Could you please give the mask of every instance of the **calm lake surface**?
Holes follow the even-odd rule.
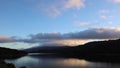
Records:
[[[65,58],[51,57],[46,56],[42,57],[38,55],[27,55],[29,56],[25,56],[17,59],[11,60],[5,60],[6,62],[15,64],[16,68],[18,68],[22,66],[26,66],[26,68],[120,68],[120,63],[110,63],[96,62],[91,62],[83,59],[71,58]]]

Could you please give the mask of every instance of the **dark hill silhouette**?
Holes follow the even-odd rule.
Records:
[[[27,49],[25,51],[32,53],[59,53],[63,54],[61,53],[72,54],[80,54],[84,55],[87,54],[85,55],[92,54],[96,54],[94,55],[99,54],[119,54],[120,52],[120,39],[116,40],[112,40],[104,41],[98,41],[86,43],[86,44],[73,47],[64,46],[60,46],[56,47],[58,46],[53,47],[55,46],[49,47],[39,47]]]
[[[27,55],[27,53],[26,52],[13,49],[6,48],[0,47],[0,59],[13,59],[11,58],[15,59],[13,58],[18,58],[22,56]]]
[[[57,51],[61,51],[65,48],[70,48],[67,46],[43,46],[39,47],[35,47],[23,50],[29,53],[56,53]]]
[[[44,53],[44,56],[43,54],[39,56],[41,57],[45,57],[46,55],[51,57],[52,56],[62,57],[73,58],[77,58],[84,59],[92,61],[112,62],[120,62],[120,39],[117,40],[113,40],[103,41],[97,41],[86,43],[86,44],[73,47],[65,47],[67,46],[59,47],[41,47],[33,48],[25,50],[26,51],[30,53]],[[48,54],[48,55],[45,53],[51,53],[53,54]]]
[[[0,47],[0,68],[15,68],[15,65],[11,63],[7,63],[3,60],[6,59],[13,59],[21,57],[27,55],[27,52],[22,51],[13,49],[6,48]]]

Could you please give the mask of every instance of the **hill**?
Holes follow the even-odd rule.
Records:
[[[17,50],[13,49],[6,48],[0,47],[0,59],[10,59],[14,58],[12,59],[17,58],[28,54],[27,53],[27,52]]]
[[[112,40],[104,41],[96,41],[87,43],[83,45],[79,45],[74,47],[62,46],[57,46],[59,47],[55,46],[49,47],[51,46],[45,47],[39,47],[27,49],[25,51],[32,53],[61,53],[62,55],[62,53],[66,54],[64,53],[69,54],[80,54],[84,55],[87,54],[85,55],[92,54],[114,54],[118,53],[116,54],[120,53],[120,39],[116,40]]]

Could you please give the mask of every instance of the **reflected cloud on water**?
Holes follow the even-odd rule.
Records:
[[[120,66],[119,64],[106,63],[94,62],[90,62],[83,59],[71,58],[56,58],[58,57],[54,58],[48,58],[50,57],[47,58],[46,56],[46,58],[38,56],[37,57],[35,56],[24,56],[26,57],[22,57],[18,59],[12,60],[6,60],[6,62],[10,63],[14,63],[17,68],[21,67],[22,66],[26,66],[28,68],[119,68]]]

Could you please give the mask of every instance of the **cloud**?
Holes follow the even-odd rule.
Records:
[[[30,35],[30,38],[26,39],[14,39],[1,36],[3,37],[0,37],[0,43],[13,42],[18,42],[33,43],[47,43],[45,42],[49,43],[52,42],[56,40],[57,41],[64,40],[81,39],[82,40],[87,39],[85,40],[90,39],[115,39],[120,38],[120,28],[90,28],[88,29],[83,31],[75,32],[66,33],[62,34],[57,32],[53,33],[55,32],[49,33],[39,33],[34,35]]]
[[[93,29],[89,29],[84,31],[74,33],[70,33],[68,34],[71,38],[82,39],[107,39],[120,38],[120,28],[91,28]]]
[[[108,24],[113,24],[113,22],[111,21],[109,21]]]
[[[30,37],[32,38],[29,39],[27,39],[21,40],[22,43],[22,41],[30,43],[31,41],[31,43],[38,42],[50,42],[54,40],[62,40],[77,39],[111,39],[120,38],[120,28],[90,28],[92,29],[83,30],[85,31],[76,32],[72,32],[63,34],[59,33],[39,33],[35,35],[31,35]]]
[[[83,7],[84,7],[84,1],[82,0],[67,0],[67,1],[64,7],[68,9],[73,8],[79,9]]]
[[[2,43],[13,42],[15,40],[12,38],[4,36],[0,36],[0,43]]]
[[[109,19],[113,17],[114,16],[111,16],[112,11],[105,9],[99,11],[100,18],[105,19]]]
[[[107,19],[107,16],[103,15],[101,15],[100,18],[105,19]]]
[[[84,44],[88,42],[97,40],[100,41],[98,40],[112,39],[116,39],[120,38],[120,28],[89,28],[89,29],[77,32],[73,32],[67,33],[62,34],[58,32],[44,33],[40,33],[28,36],[30,37],[28,38],[22,38],[24,39],[18,38],[13,38],[15,39],[8,37],[0,36],[0,44],[1,42],[0,46],[2,47],[6,47],[15,49],[26,48],[30,48],[36,46],[74,46]]]
[[[62,34],[58,33],[38,33],[40,34],[32,35],[31,36],[32,39],[37,39],[35,38],[40,39],[60,39],[64,38]]]
[[[116,3],[120,3],[120,0],[111,0]]]
[[[79,22],[75,23],[75,26],[86,26],[90,24],[87,22],[82,22],[78,23]]]
[[[55,44],[58,44],[66,46],[76,46],[81,44],[81,45],[86,43],[88,41],[81,39],[66,39],[68,40],[65,39],[63,40],[55,40],[51,41]]]
[[[59,9],[55,6],[51,5],[53,6],[49,6],[51,7],[45,9],[45,12],[49,15],[47,16],[56,17],[60,15],[61,15],[61,13],[60,9]]]
[[[83,6],[84,8],[84,4],[85,5],[83,0],[66,0],[64,4],[64,0],[63,3],[62,1],[60,6],[60,3],[56,4],[53,4],[47,8],[49,9],[48,12],[49,16],[51,16],[55,17],[60,16],[63,11],[65,10],[66,10],[74,8],[78,10],[82,8]],[[63,10],[63,9],[64,9],[64,10]]]
[[[33,4],[31,5],[35,8],[33,9],[39,10],[39,11],[44,13],[51,17],[55,17],[59,16],[64,12],[69,10],[70,9],[77,9],[78,10],[84,7],[85,5],[84,0],[63,0],[57,1],[59,0],[49,1],[48,3],[48,0],[40,0],[36,1],[33,1],[35,2],[29,1],[26,2],[31,2],[30,5]]]
[[[103,14],[107,14],[111,11],[104,9],[106,10],[102,10],[98,13]]]

